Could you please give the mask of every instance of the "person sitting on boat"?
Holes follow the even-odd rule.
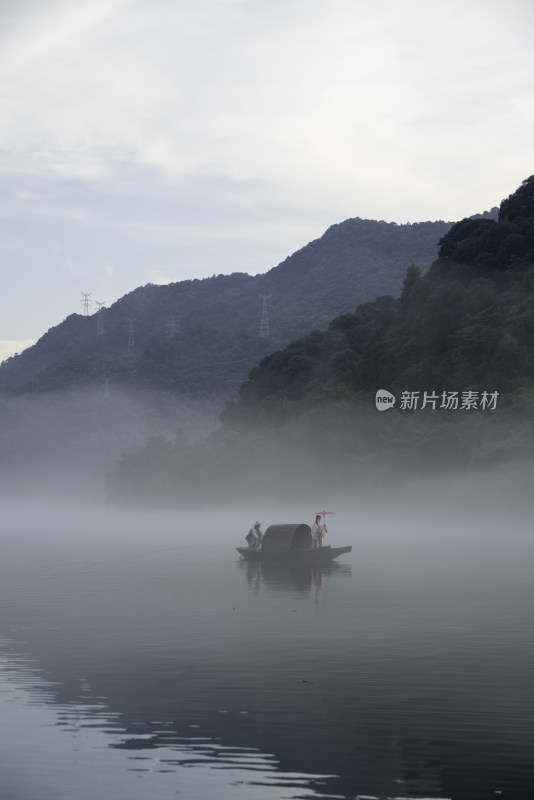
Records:
[[[256,521],[254,525],[250,530],[246,537],[247,542],[250,549],[260,550],[263,536],[261,529],[261,522]]]
[[[315,522],[313,524],[311,528],[312,540],[312,548],[318,548],[323,546],[323,540],[324,534],[328,533],[325,523],[321,522],[322,517],[318,514],[315,518]]]

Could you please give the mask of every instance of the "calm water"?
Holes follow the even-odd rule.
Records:
[[[2,559],[0,570],[0,796],[5,800],[71,800],[162,798],[274,800],[278,798],[428,798],[525,800],[534,796],[534,584],[532,578],[534,539],[530,519],[458,514],[437,520],[431,515],[338,513],[330,527],[331,544],[353,544],[354,552],[325,570],[257,568],[239,560],[235,550],[256,515],[241,512],[143,515],[5,506],[3,510]],[[307,521],[303,514],[286,512],[266,522]]]

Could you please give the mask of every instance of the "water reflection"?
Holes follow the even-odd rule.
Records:
[[[3,737],[0,753],[3,796],[12,800],[90,800],[103,790],[115,800],[181,795],[196,798],[288,798],[421,797],[484,800],[501,792],[506,800],[530,800],[534,777],[534,703],[531,563],[534,553],[529,522],[522,537],[507,529],[506,547],[485,536],[483,548],[460,523],[431,540],[428,526],[385,544],[377,532],[358,545],[358,577],[353,579],[350,560],[318,568],[240,562],[231,546],[232,537],[207,543],[203,528],[176,546],[175,533],[142,530],[136,542],[122,534],[98,543],[88,535],[58,542],[37,535],[29,548],[25,536],[15,537],[0,566],[0,630],[5,636],[0,667],[0,701]]]
[[[245,574],[249,587],[257,592],[262,588],[272,591],[295,591],[305,594],[313,593],[314,597],[317,602],[324,598],[324,594],[327,576],[351,578],[352,572],[349,564],[334,563],[320,566],[294,563],[281,563],[273,561],[249,560],[244,559],[237,562],[240,569]]]
[[[328,798],[328,775],[295,773],[282,770],[278,758],[255,747],[225,745],[221,738],[199,735],[198,726],[191,725],[190,735],[178,735],[171,721],[157,720],[143,722],[128,720],[128,715],[111,712],[103,697],[84,696],[67,703],[54,703],[55,683],[34,674],[24,655],[16,652],[21,643],[0,638],[0,704],[4,731],[9,731],[10,737],[2,739],[2,796],[14,800],[41,800],[60,797],[93,800],[96,784],[103,784],[113,797],[131,800],[168,797],[177,792],[200,798],[260,798],[276,800],[282,787],[286,798],[300,798],[304,789],[308,798]],[[39,785],[28,780],[36,765],[40,766]],[[145,778],[143,789],[135,786],[135,778]]]

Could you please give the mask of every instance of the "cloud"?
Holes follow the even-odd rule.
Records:
[[[36,343],[34,339],[22,339],[20,340],[0,340],[0,361],[4,360],[19,353]]]
[[[522,39],[517,17],[527,13],[527,4],[515,3],[516,20],[496,3],[450,4],[436,7],[414,0],[401,5],[383,0],[374,4],[336,0],[327,5],[289,0],[283,4],[207,0],[202,4],[107,0],[82,2],[76,4],[54,3],[49,13],[28,15],[16,43],[9,42],[0,64],[4,77],[5,124],[0,139],[8,155],[3,168],[49,172],[68,178],[101,181],[113,179],[113,165],[121,161],[154,166],[169,174],[187,175],[222,172],[236,180],[272,181],[290,202],[343,207],[362,194],[384,203],[384,186],[406,184],[420,160],[426,170],[432,160],[435,179],[451,171],[440,167],[441,152],[458,147],[457,130],[466,152],[476,154],[482,132],[492,145],[494,124],[499,138],[507,122],[518,124],[518,108],[526,109],[532,100],[532,73],[529,45]]]
[[[176,279],[169,274],[156,269],[153,269],[148,271],[149,282],[155,284],[159,285],[163,285],[168,284],[172,282]]]
[[[81,276],[83,272],[82,267],[71,258],[66,257],[62,259],[62,263],[63,267],[66,271],[68,273],[72,275]]]
[[[0,7],[0,140],[1,210],[10,224],[0,244],[1,262],[10,266],[10,282],[34,327],[47,309],[47,325],[79,305],[79,291],[90,289],[110,301],[144,282],[151,266],[164,276],[197,277],[229,271],[265,271],[335,223],[354,215],[388,220],[457,219],[496,205],[531,173],[531,133],[534,122],[534,73],[530,37],[534,15],[532,3],[512,0],[505,6],[495,0],[433,4],[418,0],[330,0],[205,0],[194,5],[186,0],[51,0],[3,1]],[[23,324],[12,298],[2,317]],[[11,338],[36,331],[16,329]]]

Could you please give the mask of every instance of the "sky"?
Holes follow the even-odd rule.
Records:
[[[336,223],[355,216],[401,223],[440,219],[453,221],[495,207],[534,172],[534,50],[534,4],[529,0],[450,0],[446,3],[407,0],[131,0],[0,0],[0,360],[22,350],[72,313],[83,313],[82,292],[108,306],[135,287],[236,272],[264,273]]]

